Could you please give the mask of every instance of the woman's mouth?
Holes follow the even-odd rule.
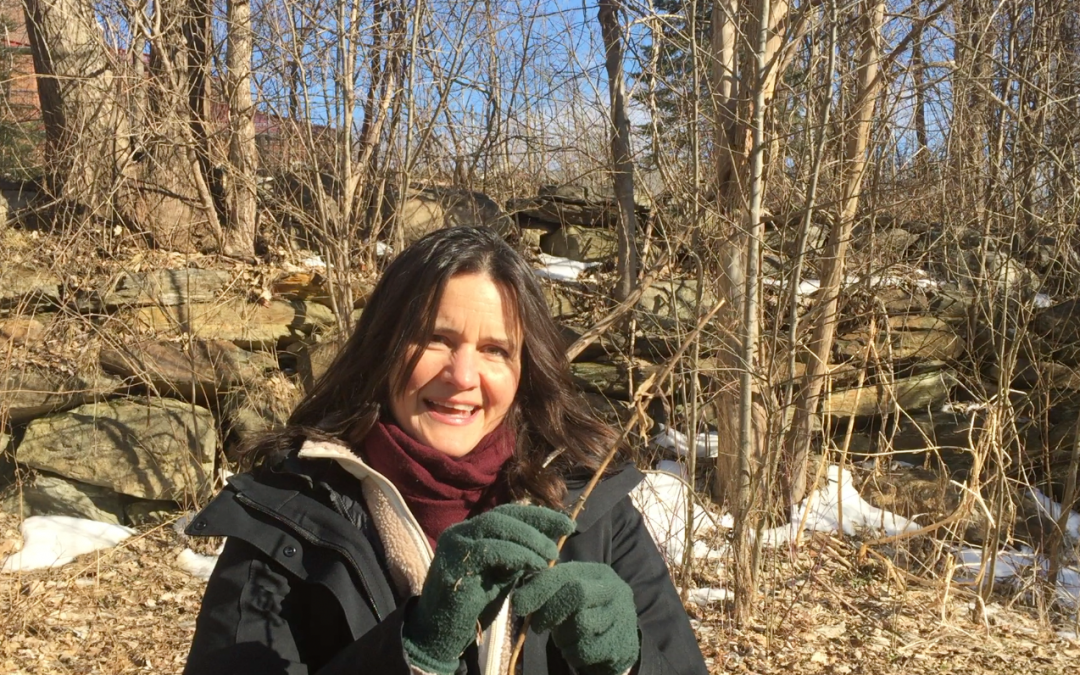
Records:
[[[480,410],[480,406],[468,404],[443,401],[437,401],[430,399],[424,399],[424,403],[431,412],[442,418],[459,422],[469,421]]]

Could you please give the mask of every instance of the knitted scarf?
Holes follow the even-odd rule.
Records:
[[[508,501],[508,488],[500,477],[501,469],[514,450],[516,437],[505,423],[483,438],[471,452],[459,458],[452,457],[412,439],[393,421],[379,421],[368,433],[362,443],[361,456],[368,465],[391,481],[400,493],[434,548],[439,535],[449,526]]]

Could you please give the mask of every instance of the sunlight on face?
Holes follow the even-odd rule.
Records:
[[[446,285],[439,303],[433,336],[428,344],[420,347],[423,351],[403,390],[391,398],[390,410],[397,423],[412,438],[450,456],[461,457],[472,451],[481,439],[501,424],[514,401],[520,380],[522,329],[512,306],[499,286],[487,274],[463,274],[451,278]]]

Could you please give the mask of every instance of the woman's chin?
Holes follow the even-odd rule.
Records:
[[[463,424],[445,424],[431,419],[424,430],[422,442],[432,448],[446,455],[454,457],[461,457],[472,451],[483,437],[483,426],[478,416],[474,415],[471,423]]]

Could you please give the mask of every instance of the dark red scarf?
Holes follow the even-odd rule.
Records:
[[[485,436],[471,452],[461,458],[454,458],[412,439],[394,422],[380,421],[372,428],[364,439],[361,452],[363,458],[370,467],[390,480],[397,488],[434,548],[437,538],[447,527],[509,500],[507,487],[500,477],[501,469],[515,449],[514,433],[504,424]]]

